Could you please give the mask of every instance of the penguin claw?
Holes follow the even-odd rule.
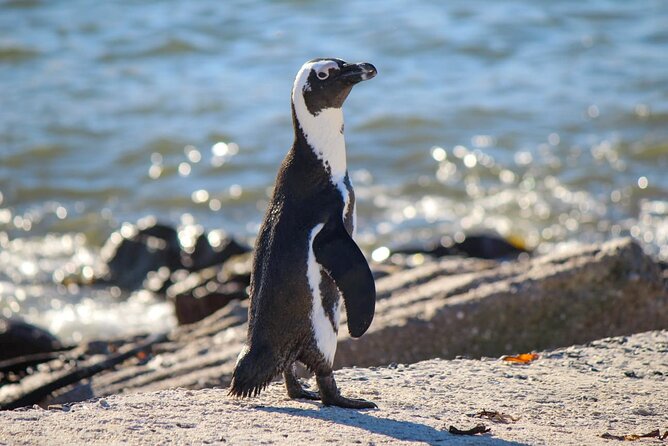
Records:
[[[370,401],[362,399],[354,399],[346,398],[338,394],[337,396],[323,400],[323,404],[327,406],[335,406],[344,408],[359,409],[377,409],[378,407],[376,404]]]
[[[336,406],[344,408],[359,409],[369,409],[378,408],[378,406],[373,402],[362,399],[350,399],[342,396],[337,386],[333,375],[330,373],[329,375],[321,376],[316,376],[316,378],[322,399],[323,404],[327,406]]]
[[[321,400],[321,396],[318,392],[310,391],[302,388],[298,391],[289,391],[288,396],[292,399],[296,399],[317,400]]]

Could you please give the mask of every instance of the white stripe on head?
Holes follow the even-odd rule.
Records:
[[[331,69],[339,69],[338,65],[336,62],[329,60],[321,60],[323,61],[308,62],[303,65],[297,75],[293,87],[293,98],[296,91],[300,91],[301,92],[310,88],[308,84],[308,78],[312,70],[319,72],[327,72]]]
[[[338,64],[333,61],[324,60],[304,64],[298,73],[295,79],[292,92],[292,99],[297,119],[309,145],[313,148],[317,157],[331,170],[332,182],[335,184],[342,180],[345,175],[347,167],[346,162],[345,140],[343,134],[343,113],[341,108],[328,108],[321,110],[315,115],[311,114],[306,105],[303,94],[311,88],[307,80],[312,70],[318,71],[326,71],[332,68],[338,68]]]

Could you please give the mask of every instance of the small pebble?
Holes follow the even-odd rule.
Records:
[[[636,415],[645,416],[651,416],[656,415],[655,411],[653,409],[649,408],[637,408],[633,410],[632,409],[632,413]]]

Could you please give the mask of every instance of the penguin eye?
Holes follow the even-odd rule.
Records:
[[[325,71],[319,71],[317,74],[318,79],[323,80],[327,79],[329,76],[329,70]]]

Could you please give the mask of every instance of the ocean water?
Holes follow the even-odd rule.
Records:
[[[545,253],[561,242],[593,242],[621,235],[634,235],[652,255],[668,260],[668,3],[661,1],[622,2],[611,0],[540,2],[517,0],[508,2],[401,0],[378,2],[281,1],[277,2],[76,1],[0,0],[0,313],[20,315],[70,340],[172,326],[170,305],[142,292],[123,300],[108,290],[56,285],[64,274],[96,263],[100,245],[115,228],[150,214],[167,223],[194,222],[208,229],[220,228],[251,243],[262,217],[278,166],[293,140],[289,99],[294,75],[305,60],[326,56],[374,63],[380,75],[354,89],[345,106],[348,165],[358,194],[359,242],[366,251],[476,232],[495,231]]]

